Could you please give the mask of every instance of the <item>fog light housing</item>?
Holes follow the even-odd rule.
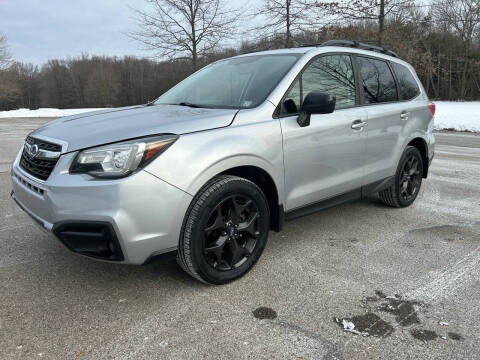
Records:
[[[124,257],[119,243],[112,225],[105,222],[62,222],[54,225],[52,230],[55,235],[66,247],[72,251],[87,256],[112,261],[123,261]]]

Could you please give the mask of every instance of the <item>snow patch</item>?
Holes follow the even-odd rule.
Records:
[[[480,101],[470,102],[458,102],[438,101],[434,101],[436,108],[434,124],[436,130],[449,129],[453,129],[457,131],[467,131],[480,132]]]
[[[0,118],[33,118],[50,117],[55,118],[83,113],[88,112],[100,110],[104,110],[106,108],[91,108],[69,109],[43,108],[33,110],[22,108],[22,109],[6,111],[0,111]]]
[[[357,335],[365,336],[369,336],[367,332],[361,332],[357,330],[355,330],[355,326],[354,323],[345,319],[343,319],[342,322],[343,327],[345,332],[349,332],[353,333]],[[336,319],[337,321],[338,323],[338,319]]]
[[[461,102],[435,101],[436,107],[436,111],[434,125],[436,130],[451,129],[458,131],[467,131],[480,132],[480,101],[470,102]],[[22,109],[7,111],[0,111],[0,118],[30,118],[53,117],[53,118],[72,115],[99,110],[104,110],[104,108],[91,108],[69,109],[41,108],[36,110]]]

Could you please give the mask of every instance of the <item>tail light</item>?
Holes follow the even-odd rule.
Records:
[[[433,117],[435,115],[436,107],[434,103],[433,102],[428,104],[428,107],[430,110]]]

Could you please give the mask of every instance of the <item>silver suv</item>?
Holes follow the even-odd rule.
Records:
[[[284,222],[329,206],[377,193],[386,205],[405,208],[415,200],[434,154],[433,118],[435,107],[429,100],[413,68],[390,51],[352,41],[335,41],[316,46],[252,53],[216,62],[195,73],[153,102],[145,105],[87,113],[52,120],[28,135],[12,166],[13,198],[43,229],[53,234],[69,249],[82,255],[113,262],[140,264],[161,253],[178,250],[178,263],[189,274],[206,283],[222,284],[242,276],[257,262],[265,246],[269,230],[281,231]]]

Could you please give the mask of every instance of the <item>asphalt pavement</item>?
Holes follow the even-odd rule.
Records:
[[[259,359],[478,359],[480,340],[480,280],[480,135],[448,132],[437,134],[436,154],[430,172],[415,203],[410,208],[394,209],[383,206],[376,198],[345,204],[287,223],[282,233],[271,232],[267,247],[255,268],[241,279],[225,286],[206,286],[184,274],[176,263],[174,254],[166,254],[143,266],[130,266],[98,262],[72,254],[57,241],[41,231],[10,198],[9,166],[27,133],[43,123],[46,119],[0,119],[0,359]],[[352,322],[359,333],[343,331]]]

